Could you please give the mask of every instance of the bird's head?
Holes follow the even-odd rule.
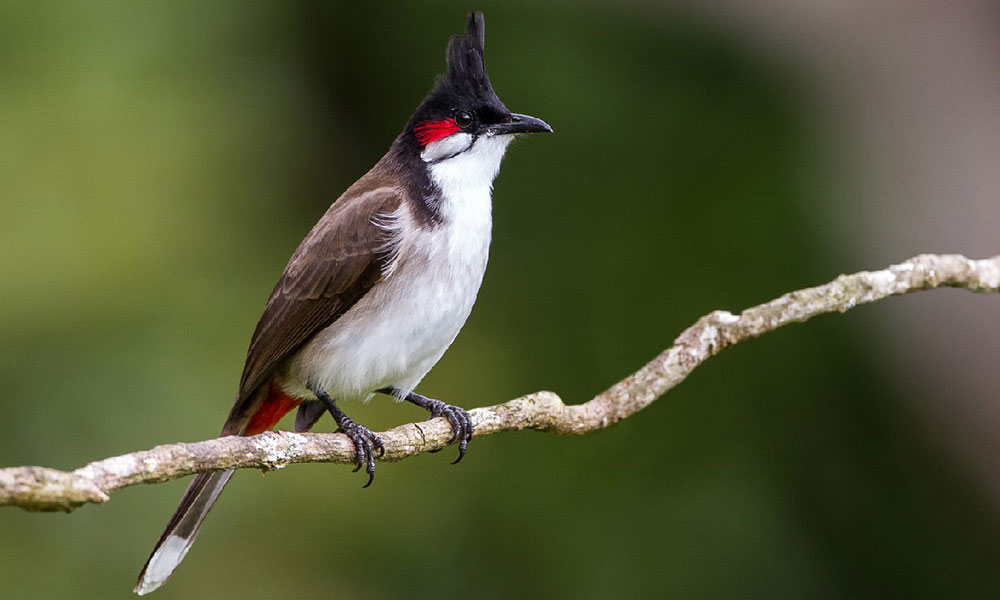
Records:
[[[481,12],[469,13],[466,34],[451,37],[447,51],[447,72],[438,78],[435,86],[414,113],[403,134],[419,152],[424,162],[434,164],[471,152],[502,155],[514,135],[553,131],[543,120],[530,116],[512,113],[497,96],[492,87],[483,61],[484,39],[484,19]]]

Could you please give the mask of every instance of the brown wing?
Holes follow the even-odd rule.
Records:
[[[382,271],[387,259],[387,232],[372,221],[395,211],[403,200],[404,191],[394,186],[379,187],[351,195],[363,179],[331,206],[294,253],[270,297],[252,338],[232,416],[236,415],[278,366],[316,333],[336,320],[360,299],[382,276]]]

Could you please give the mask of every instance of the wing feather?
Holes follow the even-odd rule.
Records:
[[[387,186],[352,195],[350,190],[330,208],[306,237],[293,255],[272,293],[252,338],[232,416],[243,411],[238,409],[254,396],[254,391],[268,379],[277,367],[315,334],[335,321],[364,296],[381,277],[389,256],[387,250],[391,246],[390,231],[378,225],[379,220],[394,212],[403,201],[405,192],[399,187]]]

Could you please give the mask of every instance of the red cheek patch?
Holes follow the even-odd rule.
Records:
[[[435,121],[422,121],[417,123],[414,127],[414,133],[418,143],[422,146],[426,146],[431,143],[457,133],[460,129],[452,118]]]

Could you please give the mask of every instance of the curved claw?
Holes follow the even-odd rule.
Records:
[[[370,480],[362,487],[367,488],[374,482],[376,449],[379,457],[384,456],[385,452],[384,443],[379,436],[371,431],[366,427],[359,425],[346,417],[337,431],[345,434],[351,439],[355,447],[356,465],[352,472],[357,472],[364,466]]]
[[[373,482],[375,474],[375,457],[373,453],[369,447],[367,457],[366,471],[369,476],[369,480],[363,487],[363,489],[371,486]]]
[[[446,417],[451,426],[453,434],[448,443],[459,442],[459,455],[452,464],[456,464],[461,461],[465,454],[469,442],[472,438],[475,430],[471,417],[465,409],[423,396],[412,391],[404,394],[396,388],[388,387],[378,391],[396,396],[423,408],[430,413],[429,420],[439,417]],[[436,452],[441,449],[436,449],[429,452]]]
[[[375,472],[375,453],[370,445],[367,449],[367,458],[366,471],[369,476],[369,480],[363,487],[363,489],[369,487],[373,483]],[[372,439],[366,440],[374,446],[380,449],[383,456],[384,454],[384,446],[381,440],[376,436]]]
[[[468,441],[465,437],[459,442],[459,453],[457,457],[451,464],[457,464],[463,459],[466,452]]]
[[[431,419],[443,416],[447,418],[453,430],[453,434],[448,443],[453,443],[459,440],[459,456],[450,464],[458,464],[464,457],[469,442],[472,438],[474,431],[474,426],[468,412],[464,409],[456,406],[441,403],[431,410]]]
[[[474,426],[468,413],[469,412],[461,411],[462,423],[462,435],[459,444],[459,455],[451,464],[458,464],[463,458],[466,452],[468,444],[471,439],[474,432]]]

